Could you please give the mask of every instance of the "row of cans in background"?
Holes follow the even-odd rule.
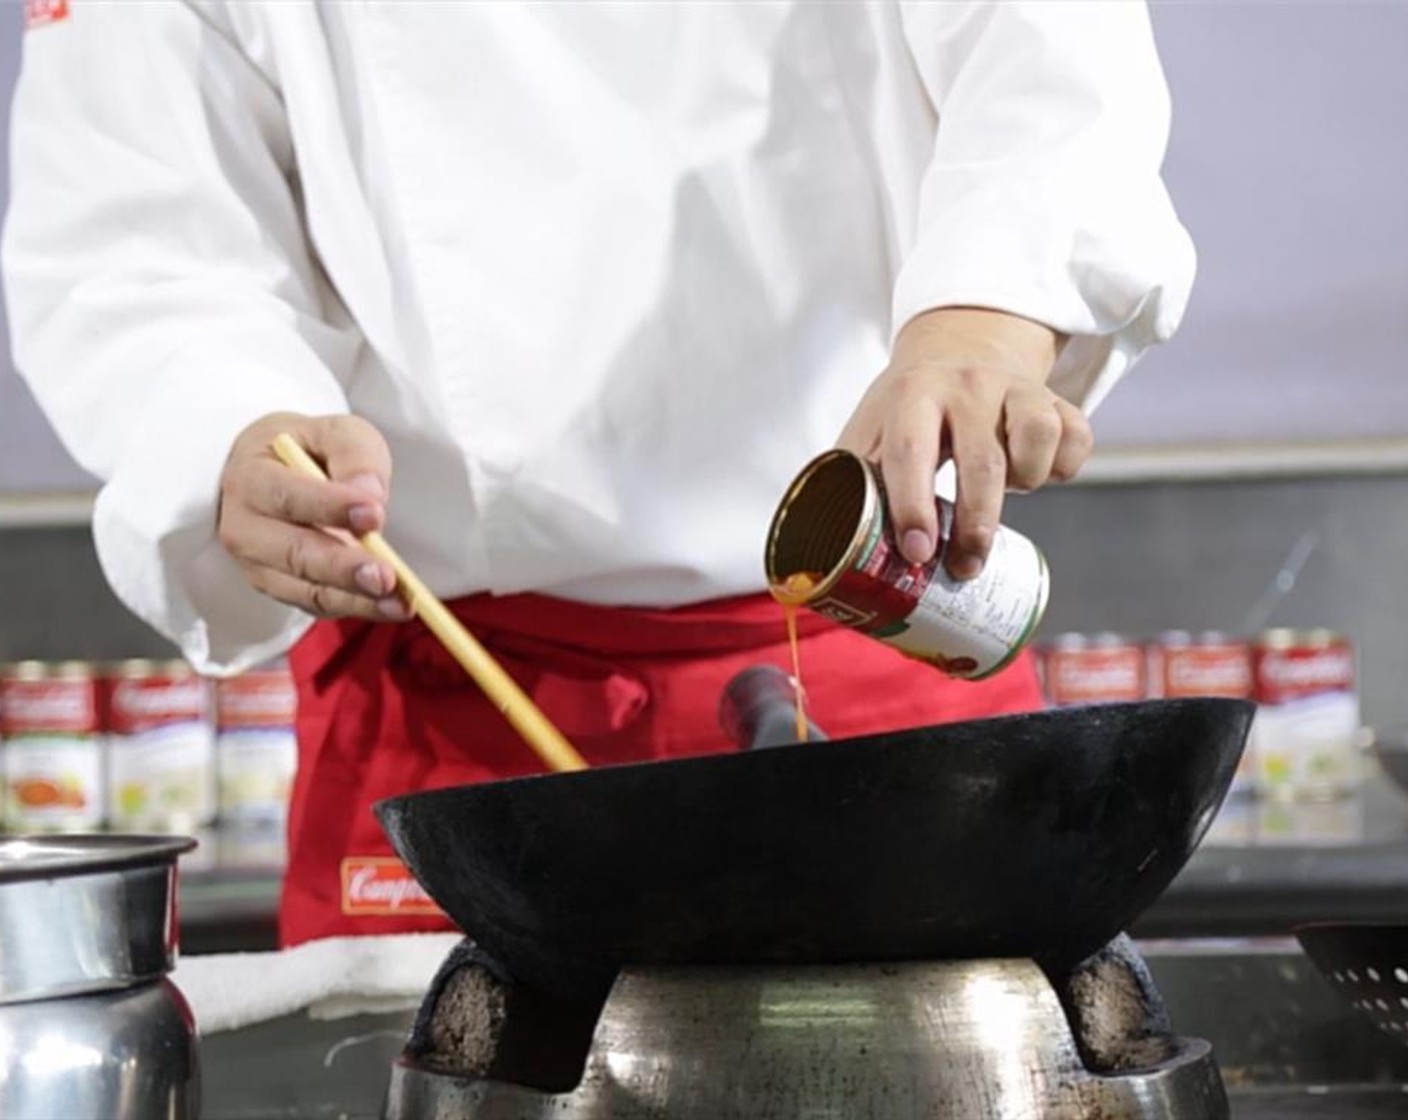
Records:
[[[1252,699],[1258,705],[1252,733],[1231,790],[1277,799],[1337,797],[1354,789],[1359,779],[1360,712],[1353,647],[1347,637],[1329,630],[1272,629],[1249,639],[1222,633],[1167,632],[1148,642],[1113,634],[1065,634],[1043,645],[1039,652],[1043,686],[1049,703],[1058,706],[1204,696]]]
[[[223,819],[236,822],[278,819],[285,811],[296,760],[293,726],[295,694],[286,668],[263,669],[214,683],[196,674],[185,662],[130,661],[100,668],[86,662],[22,662],[0,667],[0,825],[10,831],[86,831],[106,827],[119,831],[189,832]]]

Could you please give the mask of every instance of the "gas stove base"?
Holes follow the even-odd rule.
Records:
[[[627,1086],[595,1084],[569,1094],[543,1094],[512,1085],[460,1079],[422,1070],[400,1062],[393,1070],[388,1101],[381,1120],[794,1120],[821,1115],[887,1120],[973,1120],[972,1102],[917,1101],[911,1089],[900,1085],[872,1092],[830,1091],[823,1097],[810,1097],[806,1087],[791,1086],[769,1102],[723,1101],[717,1096],[667,1104],[635,1097]],[[1154,1073],[1102,1079],[1104,1085],[1087,1085],[1079,1095],[1065,1093],[1035,1114],[1026,1103],[1009,1106],[994,1102],[984,1116],[991,1120],[1029,1120],[1034,1115],[1057,1120],[1233,1120],[1207,1044],[1189,1043],[1183,1059]],[[1292,1114],[1260,1111],[1244,1115],[1285,1120]],[[1308,1111],[1294,1116],[1339,1116],[1329,1111]],[[1371,1116],[1403,1115],[1384,1111]]]
[[[771,968],[645,969],[624,971],[601,1013],[579,1083],[570,1092],[548,1092],[498,1080],[435,1071],[404,1055],[394,1066],[382,1120],[797,1120],[821,1115],[888,1120],[1098,1120],[1230,1120],[1228,1101],[1209,1043],[1175,1037],[1159,1063],[1119,1074],[1092,1074],[1082,1062],[1061,1004],[1040,969],[1026,960]]]

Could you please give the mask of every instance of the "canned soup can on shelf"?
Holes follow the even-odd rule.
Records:
[[[1091,635],[1073,633],[1060,635],[1043,646],[1040,661],[1047,702],[1056,708],[1130,702],[1144,700],[1147,693],[1147,654],[1142,645],[1120,634],[1104,632]]]
[[[1155,695],[1168,698],[1214,697],[1249,700],[1253,694],[1251,647],[1248,641],[1223,632],[1207,631],[1194,636],[1185,632],[1164,633],[1151,647],[1151,690]],[[1254,792],[1257,784],[1255,747],[1249,736],[1229,790],[1232,795],[1239,796]]]
[[[0,668],[0,792],[4,792],[0,825],[13,832],[76,832],[97,829],[103,822],[103,779],[101,725],[95,677],[91,665],[80,661],[53,663],[25,661]]]
[[[109,767],[109,821],[114,827],[136,831],[190,831],[211,824],[216,816],[214,734],[210,710],[208,683],[183,661],[130,660],[114,666],[108,675]]]
[[[296,765],[296,742],[295,738],[296,690],[290,673],[285,667],[250,671],[216,683],[218,806],[220,820],[235,823],[275,822],[285,816]]]
[[[785,495],[767,532],[766,571],[773,593],[884,642],[957,678],[979,680],[1005,667],[1029,640],[1044,612],[1049,593],[1049,577],[1044,557],[1031,541],[1005,526],[997,529],[987,563],[978,578],[960,582],[950,578],[942,566],[953,523],[953,505],[936,495],[940,541],[934,557],[923,565],[910,565],[897,548],[878,471],[863,458],[836,449],[819,455],[802,470]],[[805,576],[810,586],[800,594],[788,580]]]
[[[1157,696],[1172,698],[1197,697],[1250,698],[1252,694],[1251,660],[1249,643],[1225,633],[1210,631],[1193,636],[1182,631],[1161,635],[1155,645],[1151,665],[1156,676],[1151,688]]]
[[[1258,792],[1271,798],[1306,799],[1333,798],[1353,791],[1359,780],[1359,738],[1361,721],[1354,650],[1348,637],[1330,630],[1277,629],[1263,633],[1252,643],[1252,669],[1257,710],[1252,733],[1258,768]]]

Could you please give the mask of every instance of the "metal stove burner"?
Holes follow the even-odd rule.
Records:
[[[822,1117],[855,1120],[1226,1120],[1230,1112],[1217,1066],[1207,1042],[1162,1035],[1155,1050],[1134,1048],[1147,1064],[1108,1073],[1093,1072],[1086,1029],[1075,1031],[1057,991],[1036,964],[1021,960],[809,966],[627,968],[622,971],[599,1016],[580,1020],[498,984],[485,969],[466,968],[432,991],[407,1051],[393,1069],[383,1120],[797,1120]]]

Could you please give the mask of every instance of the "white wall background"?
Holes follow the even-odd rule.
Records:
[[[1344,0],[1192,3],[1166,0],[1152,9],[1173,98],[1174,127],[1165,171],[1170,190],[1200,250],[1200,275],[1184,326],[1173,341],[1149,357],[1096,418],[1097,433],[1107,445],[1207,440],[1408,436],[1408,65],[1408,4]]]
[[[1103,447],[1215,440],[1325,439],[1408,436],[1408,68],[1408,4],[1342,0],[1255,2],[1160,0],[1152,9],[1174,101],[1175,121],[1166,172],[1172,194],[1200,249],[1200,276],[1189,315],[1177,339],[1150,357],[1096,417]],[[85,489],[90,483],[59,448],[9,365],[7,345],[0,352],[0,492]],[[6,160],[9,89],[20,60],[20,5],[0,0],[0,183],[9,181]]]

